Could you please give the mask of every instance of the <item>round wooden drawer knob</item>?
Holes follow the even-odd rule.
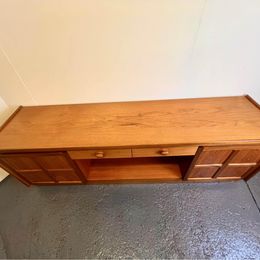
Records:
[[[103,158],[104,156],[104,152],[98,152],[94,155],[98,158]]]
[[[160,154],[165,156],[166,155],[170,154],[169,153],[168,149],[162,149],[161,151],[160,149]]]

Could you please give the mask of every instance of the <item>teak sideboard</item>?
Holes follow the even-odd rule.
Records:
[[[220,181],[244,179],[248,179],[258,172],[260,165],[260,111],[259,106],[250,96],[239,96],[235,97],[205,98],[171,100],[126,102],[91,104],[32,106],[19,107],[0,129],[0,166],[23,183],[29,185],[88,184],[95,183],[191,181]]]

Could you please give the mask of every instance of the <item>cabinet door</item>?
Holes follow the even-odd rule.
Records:
[[[80,183],[84,180],[81,175],[77,172],[77,168],[71,163],[69,157],[68,159],[64,153],[33,153],[35,154],[30,153],[24,154],[1,155],[0,160],[3,165],[8,169],[10,169],[10,173],[16,175],[20,177],[30,184],[39,184],[72,183]]]
[[[240,163],[238,164],[244,163],[242,164],[251,163],[251,164],[258,163],[260,160],[260,149],[247,149],[243,150],[238,150],[238,151],[234,153],[234,155],[230,161],[229,163]]]
[[[82,182],[76,171],[70,163],[69,159],[65,157],[65,156],[61,154],[57,155],[58,154],[50,155],[46,154],[46,155],[37,156],[35,159],[48,174],[50,176],[54,179],[59,183],[78,183]]]
[[[236,179],[247,178],[253,171],[259,167],[260,157],[260,149],[246,149],[242,150],[234,150],[230,158],[216,175],[215,177],[218,179],[226,179],[231,178]]]
[[[1,157],[1,162],[13,171],[10,173],[14,172],[30,183],[55,183],[55,182],[51,177],[47,175],[37,162],[34,159],[34,158],[27,155],[7,155],[3,157]]]
[[[185,179],[193,180],[198,179],[212,179],[220,169],[226,160],[228,159],[232,152],[232,150],[225,149],[215,150],[209,150],[204,148],[206,147],[200,147],[197,152],[193,161],[185,177]]]
[[[184,179],[237,179],[244,178],[252,172],[259,166],[260,158],[260,150],[252,146],[252,148],[248,147],[244,149],[241,145],[240,147],[234,147],[232,150],[232,147],[221,148],[215,147],[200,147],[197,152],[193,161]]]

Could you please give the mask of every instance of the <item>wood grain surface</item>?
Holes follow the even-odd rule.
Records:
[[[128,181],[150,181],[154,180],[161,181],[174,181],[181,180],[181,172],[178,164],[173,163],[172,158],[146,158],[124,159],[112,159],[96,160],[92,161],[89,171],[87,182],[104,182],[115,181],[119,182]]]
[[[260,144],[260,110],[244,96],[237,97],[207,98],[154,101],[126,102],[93,104],[63,105],[22,107],[12,119],[5,126],[0,133],[0,151],[55,149],[101,148],[130,147],[142,147],[185,144],[189,145],[196,144],[202,145],[209,144]]]

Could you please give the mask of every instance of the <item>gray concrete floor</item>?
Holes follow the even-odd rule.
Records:
[[[260,184],[260,174],[247,184],[243,181],[224,183],[192,184],[183,183],[177,184],[102,185],[84,186],[47,186],[27,188],[10,176],[0,184],[0,257],[5,258],[206,258],[217,259],[226,258],[231,259],[260,258],[260,213],[255,201],[260,202],[259,190]]]

